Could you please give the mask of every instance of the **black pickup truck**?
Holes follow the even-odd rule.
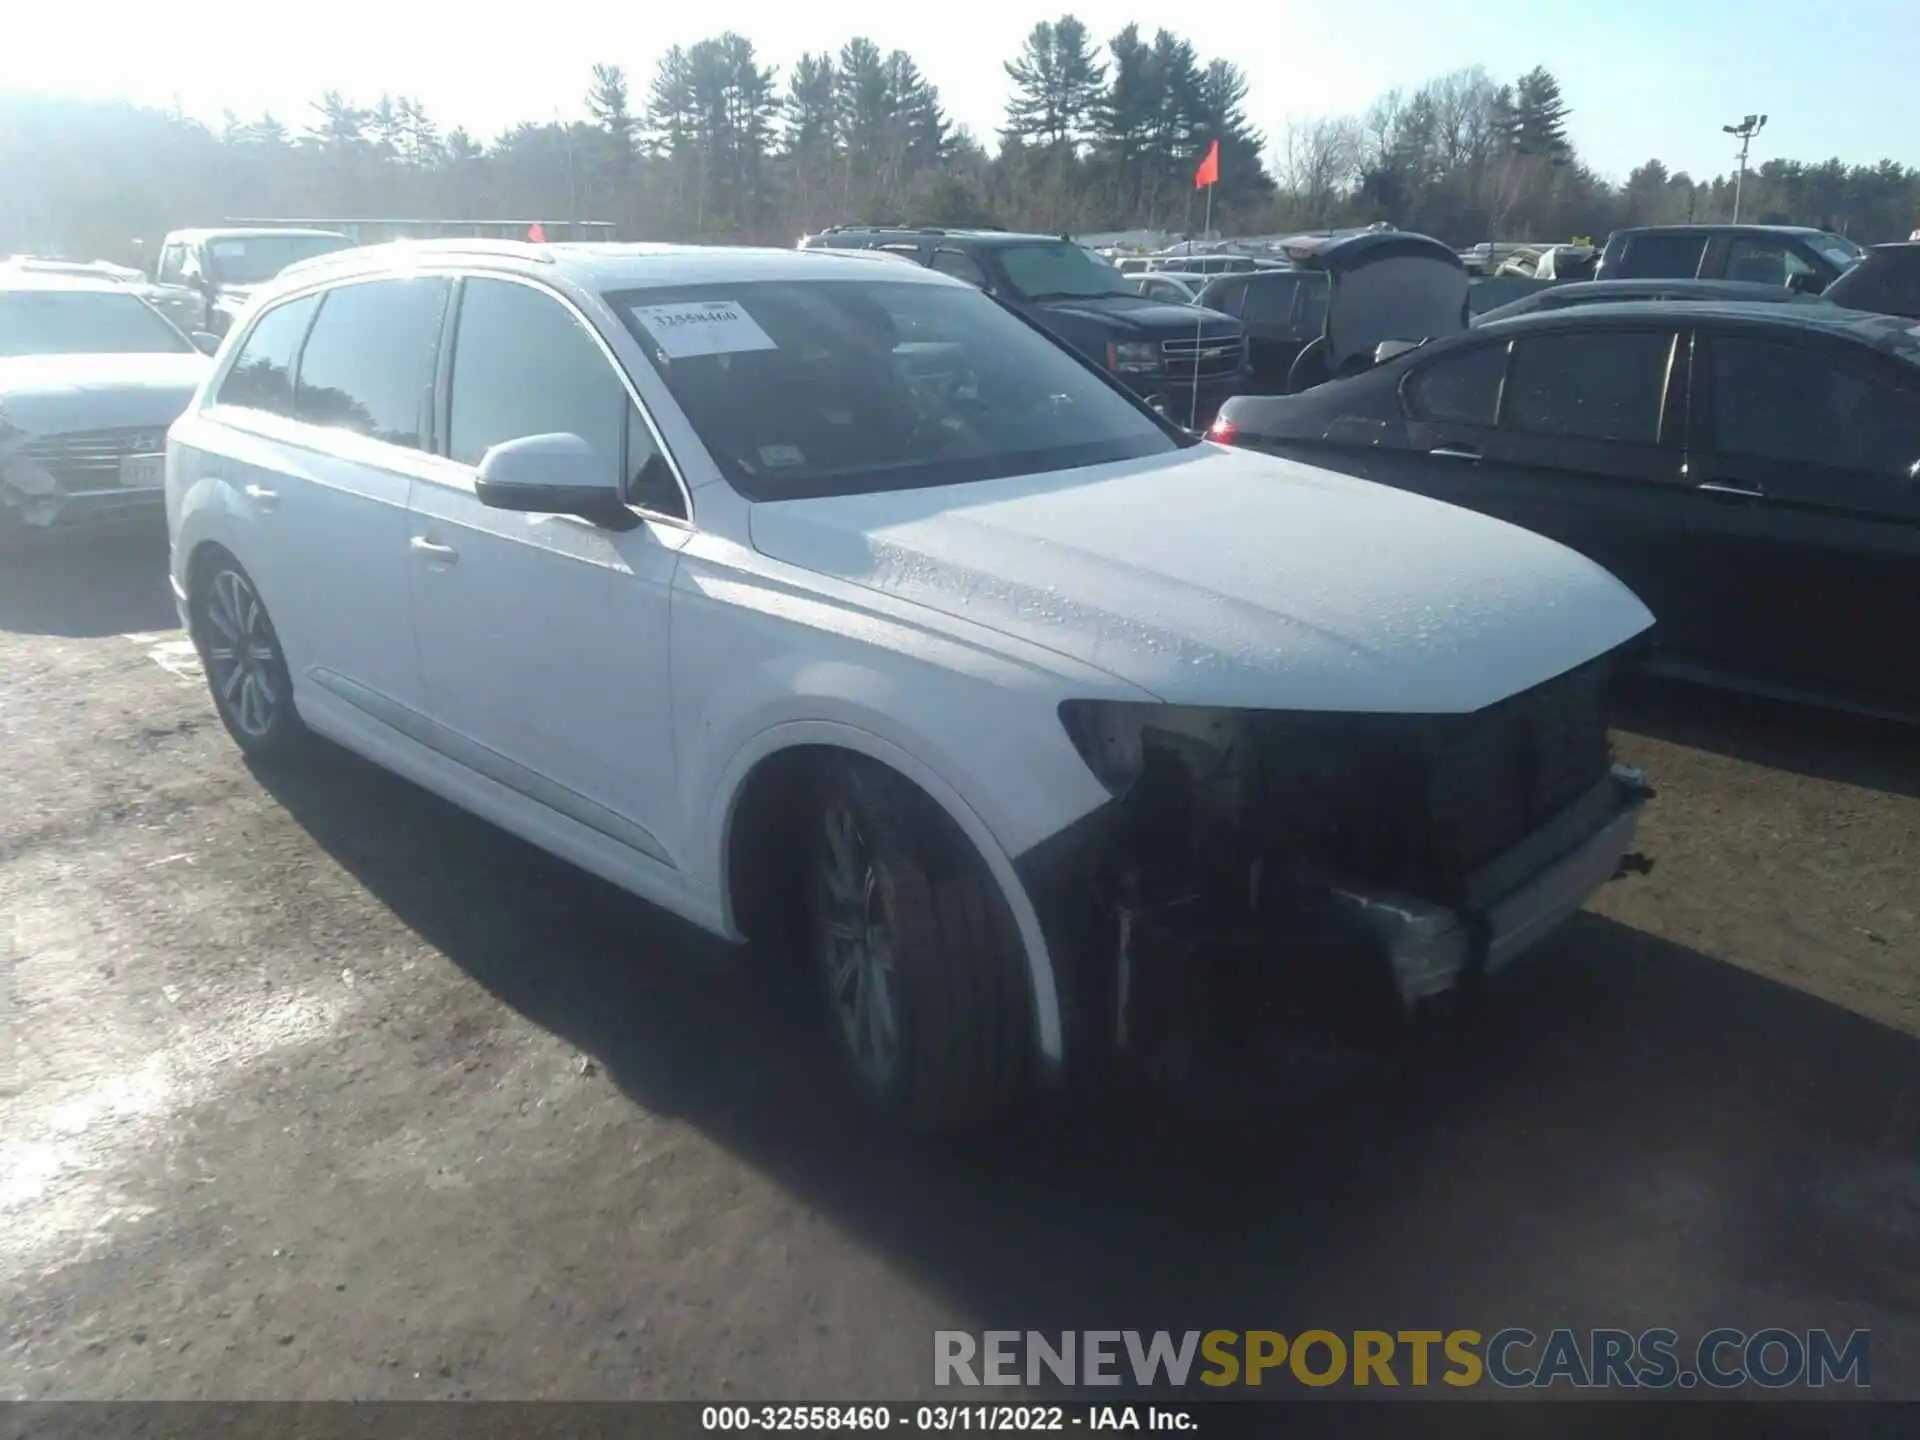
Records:
[[[1122,273],[1067,237],[998,231],[864,225],[831,227],[800,242],[801,249],[864,249],[892,253],[978,286],[1091,359],[1180,424],[1207,424],[1225,399],[1249,389],[1250,375],[1246,330],[1238,319],[1204,309],[1149,300],[1135,291]]]

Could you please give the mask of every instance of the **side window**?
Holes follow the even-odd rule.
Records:
[[[177,242],[163,247],[155,278],[159,283],[170,284],[184,284],[184,263],[185,247]]]
[[[310,424],[348,430],[401,448],[424,448],[437,340],[448,282],[432,277],[347,284],[326,292],[300,360],[295,399],[296,418]]]
[[[1734,237],[1729,240],[1724,279],[1734,281],[1784,286],[1791,272],[1788,247],[1780,240]],[[1810,272],[1812,267],[1795,257],[1793,261],[1800,270]]]
[[[1714,448],[1727,456],[1858,471],[1903,479],[1920,456],[1920,395],[1855,374],[1821,352],[1781,342],[1719,335],[1710,339]]]
[[[1253,277],[1246,282],[1246,296],[1242,314],[1248,322],[1272,326],[1286,326],[1291,322],[1295,290],[1298,282],[1293,276],[1276,276]]]
[[[1696,276],[1707,241],[1703,234],[1662,234],[1655,232],[1630,236],[1626,243],[1619,272],[1620,277],[1669,278],[1690,278]]]
[[[1414,419],[1491,428],[1495,424],[1509,348],[1505,342],[1474,347],[1417,368],[1405,381],[1403,393],[1406,412]]]
[[[1516,340],[1502,421],[1513,429],[1552,436],[1649,445],[1656,443],[1673,336],[1666,332],[1589,329]]]
[[[1205,307],[1227,315],[1237,316],[1241,314],[1249,283],[1241,277],[1211,281],[1204,288],[1201,302]]]
[[[290,417],[293,413],[293,371],[299,351],[320,299],[311,294],[278,305],[264,312],[253,325],[215,396],[215,404],[251,409]]]
[[[680,491],[611,362],[585,327],[558,298],[535,288],[503,280],[470,277],[464,284],[453,354],[448,445],[449,456],[465,465],[477,465],[493,444],[537,434],[572,433],[587,441],[604,461],[610,481],[620,476],[633,502],[673,516],[685,513]]]
[[[932,269],[982,288],[987,285],[987,278],[982,268],[970,257],[959,250],[943,248],[935,251],[931,265]]]
[[[203,267],[201,263],[198,247],[193,245],[183,245],[180,249],[179,263],[180,267],[180,283],[188,285],[198,285],[203,277]]]

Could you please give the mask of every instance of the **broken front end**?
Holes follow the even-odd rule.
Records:
[[[1612,763],[1607,728],[1607,656],[1469,715],[1296,713],[1069,701],[1061,715],[1080,753],[1116,798],[1019,860],[1055,959],[1070,1057],[1076,1070],[1176,1059],[1199,1041],[1241,1038],[1273,1019],[1299,1020],[1353,1042],[1390,1042],[1429,1014],[1472,999],[1482,982],[1567,917],[1621,870],[1649,790],[1638,773]]]

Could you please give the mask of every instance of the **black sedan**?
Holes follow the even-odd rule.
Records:
[[[1226,404],[1210,436],[1451,501],[1553,537],[1599,561],[1637,591],[1658,618],[1652,664],[1661,670],[1752,690],[1920,719],[1920,470],[1920,325],[1826,306],[1628,302],[1552,311],[1489,324],[1394,355],[1362,373],[1282,397],[1240,397]]]
[[[1539,311],[1602,303],[1654,300],[1710,302],[1821,304],[1823,297],[1796,292],[1785,286],[1739,281],[1687,279],[1562,282],[1537,289],[1533,293],[1477,315],[1473,323],[1485,324]]]

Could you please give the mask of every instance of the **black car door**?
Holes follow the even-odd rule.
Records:
[[[1689,465],[1698,483],[1743,507],[1753,520],[1743,562],[1745,673],[1786,687],[1911,710],[1920,697],[1920,491],[1912,471],[1920,459],[1920,368],[1865,345],[1796,327],[1702,329],[1696,347],[1695,409]]]
[[[1656,639],[1666,649],[1697,656],[1712,632],[1701,620],[1718,604],[1732,558],[1747,538],[1748,519],[1691,490],[1684,475],[1685,349],[1673,326],[1608,324],[1597,318],[1585,328],[1558,327],[1459,352],[1453,376],[1415,370],[1402,391],[1411,443],[1433,459],[1434,493],[1553,538],[1601,563],[1637,593],[1659,620]],[[1500,361],[1498,402],[1489,425],[1482,394]],[[1451,396],[1466,396],[1481,412],[1445,418]]]
[[[1253,393],[1276,394],[1285,393],[1287,377],[1296,356],[1310,337],[1298,334],[1296,311],[1301,278],[1297,273],[1281,272],[1259,272],[1237,278],[1245,284],[1245,295],[1241,316],[1247,332],[1253,375]]]

